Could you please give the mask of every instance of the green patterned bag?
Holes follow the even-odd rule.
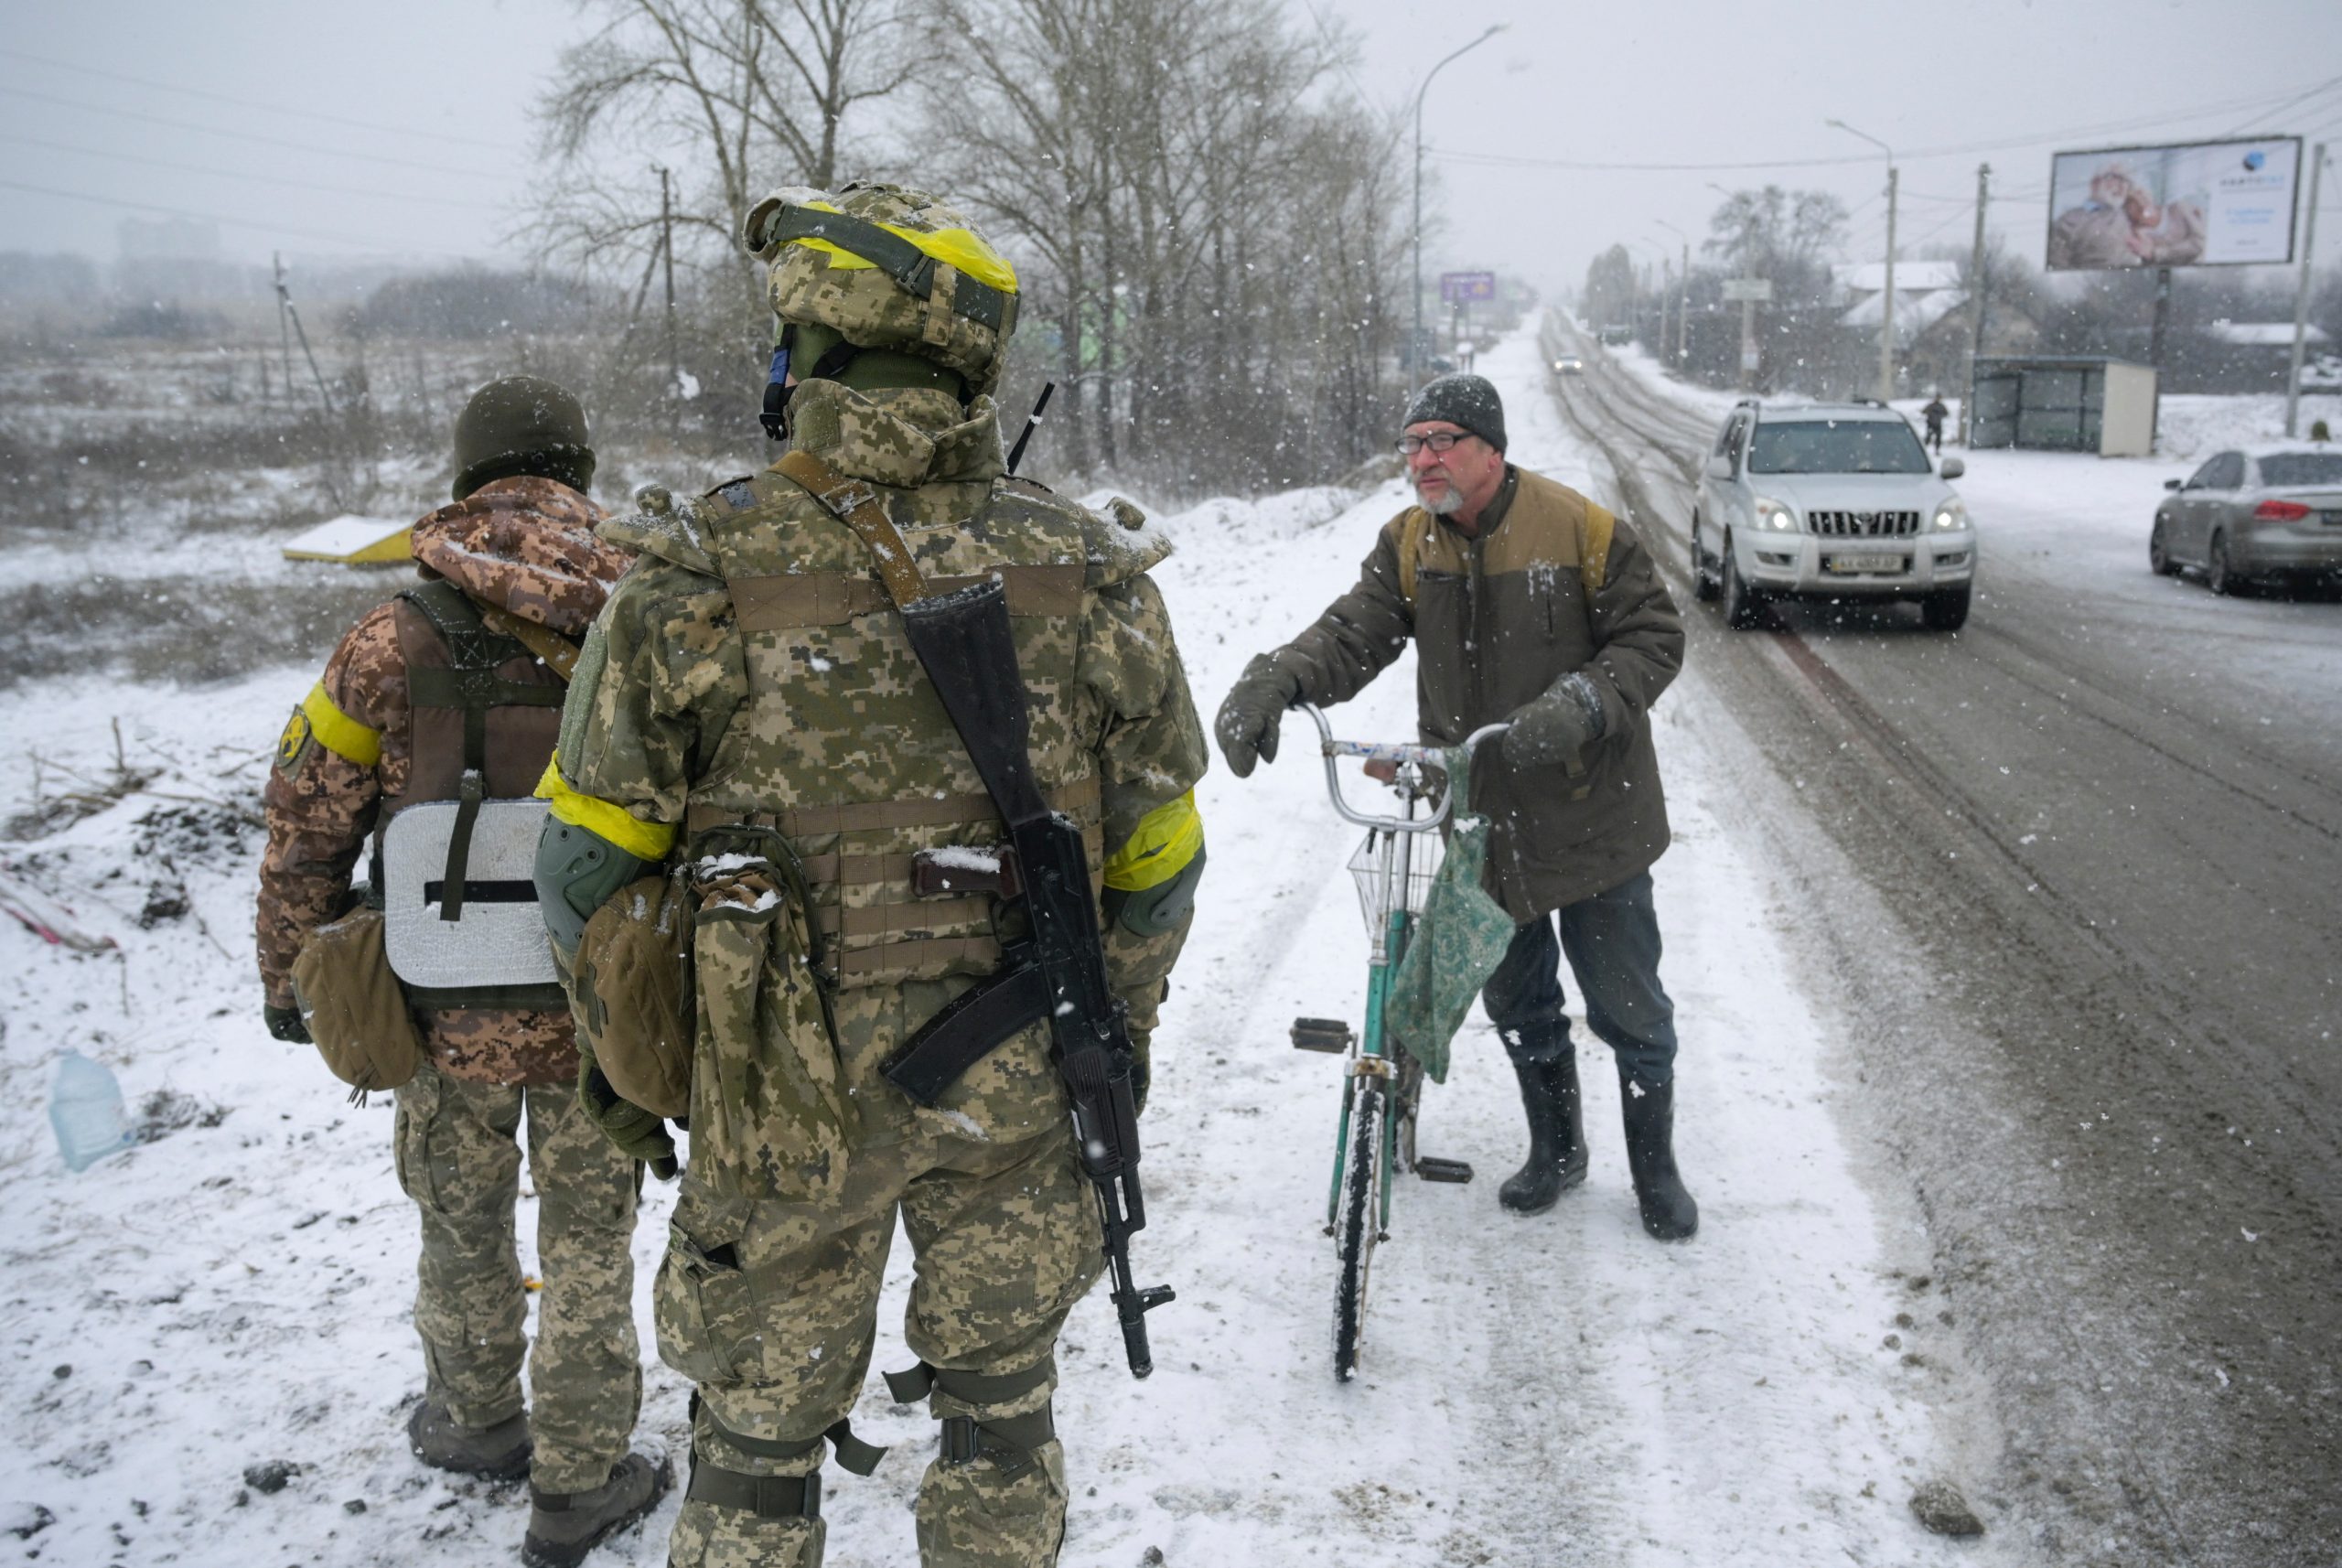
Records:
[[[1422,1063],[1432,1080],[1444,1083],[1448,1069],[1451,1042],[1480,990],[1502,959],[1515,934],[1517,925],[1482,886],[1489,828],[1487,819],[1469,815],[1469,753],[1456,746],[1445,753],[1454,805],[1443,861],[1391,982],[1383,1015],[1385,1029]]]

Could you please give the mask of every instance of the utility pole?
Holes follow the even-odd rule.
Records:
[[[1880,384],[1878,395],[1882,403],[1892,401],[1895,388],[1895,261],[1897,208],[1898,173],[1890,145],[1834,118],[1825,122],[1829,126],[1844,131],[1882,149],[1887,158],[1887,224],[1880,343]]]
[[[285,273],[280,252],[273,252],[275,291],[278,296],[282,341],[283,382],[288,403],[292,398],[291,389],[293,382],[290,362],[291,329],[286,317],[289,302]]]
[[[2296,314],[2287,387],[2285,434],[2289,439],[2296,436],[2299,393],[2304,351],[2306,317],[2310,297],[2315,227],[2326,147],[2323,142],[2313,148],[2312,171],[2306,188],[2301,272],[2297,289]]]
[[[1971,319],[1971,351],[1961,409],[1959,441],[1963,447],[1972,444],[1971,416],[1976,394],[1976,362],[1982,351],[1985,329],[1986,288],[1985,267],[1985,221],[1989,193],[1990,165],[1980,165],[1970,284]]]
[[[1895,279],[1898,172],[1890,156],[1887,177],[1887,217],[1881,338],[1880,402],[1890,403],[1895,393],[1896,300]]]
[[[2171,303],[2171,269],[2166,265],[2156,269],[2149,357],[2156,376],[2156,398],[2151,426],[2150,453],[2159,453],[2159,428],[2160,404],[2164,391],[2161,381]]]
[[[1422,299],[1422,125],[1424,97],[1434,77],[1447,64],[1504,29],[1509,24],[1492,24],[1477,38],[1441,59],[1426,73],[1418,91],[1413,113],[1413,327],[1408,356],[1410,396],[1423,385],[1423,334]]]
[[[661,185],[662,221],[661,251],[664,263],[665,333],[670,371],[667,393],[671,441],[679,434],[681,378],[678,349],[673,271],[670,171],[662,166],[659,169]]]
[[[1679,285],[1677,363],[1680,372],[1688,362],[1688,291],[1689,269],[1688,239],[1682,244],[1682,256]]]

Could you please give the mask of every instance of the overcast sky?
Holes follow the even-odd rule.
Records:
[[[1903,170],[1899,252],[1970,238],[1977,163],[1994,166],[1993,225],[2038,264],[2049,150],[2243,133],[2296,133],[2342,143],[2342,0],[1668,0],[1574,6],[1512,0],[1289,0],[1298,26],[1338,16],[1364,38],[1354,84],[1380,102],[1410,104],[1423,70],[1497,21],[1509,29],[1443,70],[1424,101],[1425,166],[1444,190],[1446,226],[1427,249],[1426,268],[1495,266],[1550,286],[1577,283],[1595,252],[1623,240],[1645,261],[1702,239],[1720,186],[1779,183],[1834,190],[1853,211],[1849,254],[1875,259],[1885,247],[1884,154],[1823,122],[1837,117],[1895,146]],[[111,261],[121,219],[176,212],[216,219],[230,260],[268,253],[521,259],[505,239],[532,173],[528,106],[559,48],[586,26],[568,0],[408,0],[365,6],[289,0],[99,0],[38,8],[18,0],[0,41],[0,250],[74,250]],[[2342,256],[2342,178],[2328,173],[2321,256]]]

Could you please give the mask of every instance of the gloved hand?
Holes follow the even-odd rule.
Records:
[[[580,1041],[579,1103],[586,1113],[617,1149],[649,1165],[653,1175],[662,1180],[671,1180],[680,1173],[673,1142],[662,1119],[620,1097],[601,1071],[590,1049]]]
[[[263,1003],[263,1020],[269,1035],[274,1039],[289,1043],[314,1044],[314,1040],[297,1007],[284,1007]]]
[[[1300,677],[1276,663],[1270,655],[1254,656],[1219,708],[1214,725],[1215,736],[1230,768],[1240,779],[1249,777],[1258,760],[1273,761],[1277,749],[1282,714],[1303,694]]]
[[[1563,767],[1573,774],[1582,771],[1584,748],[1604,733],[1606,719],[1600,698],[1590,679],[1581,671],[1568,675],[1515,712],[1501,740],[1506,758],[1517,766],[1530,768]]]

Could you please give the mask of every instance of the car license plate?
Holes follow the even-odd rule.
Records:
[[[2342,510],[2326,510],[2320,513],[2324,525],[2342,527]]]
[[[1828,559],[1828,568],[1833,572],[1853,574],[1898,573],[1906,569],[1905,556],[1889,553],[1834,554]]]

